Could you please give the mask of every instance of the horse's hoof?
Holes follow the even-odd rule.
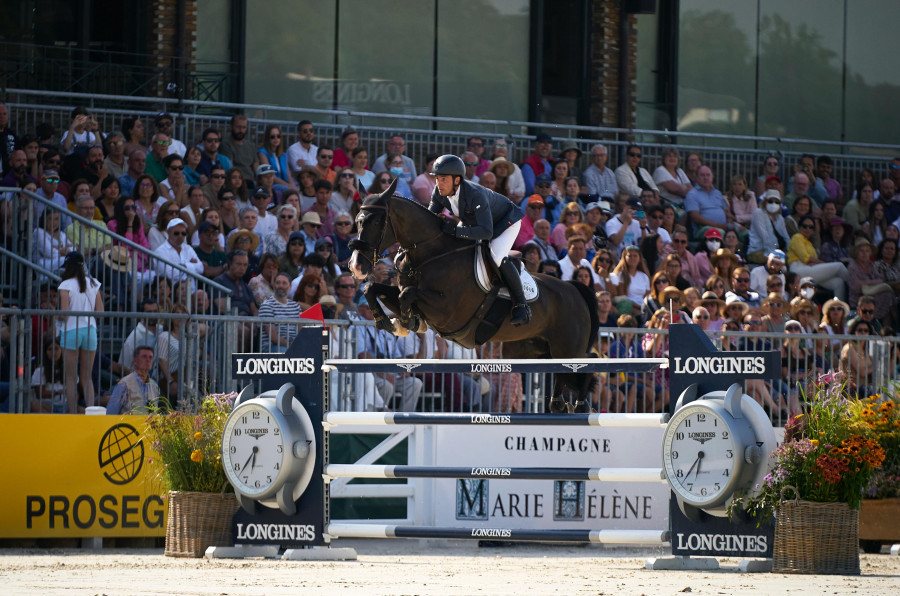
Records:
[[[573,408],[573,413],[591,413],[591,410],[589,402],[578,400],[575,404]]]
[[[428,329],[428,326],[424,319],[420,317],[417,317],[418,323],[416,330],[415,328],[416,333],[426,333]]]
[[[551,413],[568,413],[568,403],[562,399],[556,398],[552,398],[549,403],[549,408]]]
[[[392,317],[391,321],[393,326],[387,330],[397,337],[406,337],[410,331],[406,327],[402,325],[398,319]]]

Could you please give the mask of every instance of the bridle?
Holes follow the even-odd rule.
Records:
[[[393,219],[388,217],[389,211],[388,204],[382,205],[371,204],[373,205],[360,205],[360,211],[384,211],[386,220],[385,225],[383,226],[381,235],[377,243],[374,247],[362,240],[358,239],[354,241],[355,248],[363,258],[367,260],[372,267],[374,267],[374,263],[378,261],[379,253],[379,248],[383,245],[388,229],[388,223],[394,238],[398,238],[394,224]],[[401,244],[399,253],[403,253],[408,254],[417,248],[440,238],[443,233],[439,230],[435,235],[420,242],[405,246]],[[450,254],[457,253],[459,249],[446,253],[442,253],[428,259],[424,262],[419,264],[419,267]],[[461,247],[464,249],[469,247]]]

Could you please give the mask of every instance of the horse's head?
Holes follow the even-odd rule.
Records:
[[[396,242],[389,218],[389,200],[396,190],[397,179],[395,179],[388,188],[379,194],[370,194],[363,199],[356,221],[358,236],[348,244],[353,253],[348,264],[351,272],[357,279],[362,280],[371,272],[375,262],[382,253]]]

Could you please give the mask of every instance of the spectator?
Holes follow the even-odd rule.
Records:
[[[333,243],[335,262],[338,266],[346,266],[353,252],[349,246],[350,242],[354,237],[352,231],[353,222],[348,212],[344,211],[339,211],[335,217],[335,232],[328,237]]]
[[[331,167],[336,153],[329,147],[325,146],[320,146],[317,155],[317,163],[315,167],[316,171],[322,180],[329,182],[332,186],[336,184],[336,171]],[[349,161],[350,165],[352,165],[352,161]]]
[[[884,327],[880,321],[875,317],[876,313],[876,304],[875,299],[871,296],[863,295],[858,298],[856,310],[857,315],[848,321],[848,326],[853,324],[857,320],[861,320],[868,323],[874,334],[881,334]]]
[[[790,216],[785,219],[785,225],[788,232],[792,237],[799,231],[799,223],[801,219],[806,216],[813,217],[814,229],[813,233],[810,237],[810,241],[817,250],[821,247],[820,225],[820,221],[814,217],[812,199],[804,195],[795,200]]]
[[[391,154],[385,159],[391,179],[396,179],[398,182],[395,193],[405,197],[412,198],[412,192],[404,174],[405,168],[404,163],[405,156],[398,154]]]
[[[136,186],[139,179],[144,173],[146,161],[146,153],[137,149],[129,154],[127,162],[127,172],[118,178],[121,193],[125,196],[132,196],[137,197],[139,189]],[[157,193],[156,184],[156,180],[150,176],[154,183],[154,193]],[[152,221],[156,218],[146,218],[147,221]]]
[[[731,274],[731,290],[726,293],[726,303],[730,305],[733,301],[728,299],[733,298],[745,303],[752,309],[758,309],[761,305],[761,299],[759,294],[750,288],[750,275],[749,270],[745,267],[736,267]]]
[[[643,385],[636,373],[626,373],[608,378],[616,388],[614,394],[615,404],[611,403],[610,408],[617,411],[636,412],[636,400],[638,391],[643,390]],[[615,340],[609,345],[609,358],[644,358],[643,350],[639,342],[635,341],[635,333],[631,331],[617,334]],[[637,320],[629,314],[621,314],[617,320],[617,327],[621,329],[635,329],[639,327]]]
[[[698,186],[687,193],[684,205],[693,228],[693,235],[695,239],[702,239],[708,227],[716,227],[723,231],[734,227],[734,221],[725,199],[720,191],[713,186],[713,177],[712,170],[706,166],[700,166],[697,173]]]
[[[232,193],[235,198],[235,207],[237,212],[246,207],[252,207],[249,197],[247,185],[241,169],[234,167],[226,171],[225,183],[223,189]],[[254,180],[252,173],[246,180]]]
[[[6,172],[10,155],[14,151],[17,144],[17,138],[15,132],[9,126],[9,111],[8,106],[4,103],[0,102],[0,172]]]
[[[653,179],[659,189],[660,196],[673,206],[682,207],[687,193],[694,188],[685,171],[679,167],[680,161],[680,155],[676,147],[665,148],[662,154],[662,164],[653,172]]]
[[[256,146],[252,139],[247,139],[248,129],[248,121],[246,116],[239,114],[234,114],[229,125],[229,134],[221,141],[220,152],[232,162],[233,167],[239,171],[244,179],[250,180],[254,178],[254,173],[259,164],[256,151]],[[226,171],[230,169],[225,167]]]
[[[704,332],[711,333],[710,328],[710,315],[708,310],[702,306],[696,306],[691,313],[691,322],[699,326]]]
[[[782,374],[787,386],[787,404],[789,415],[794,416],[802,412],[800,401],[800,390],[805,389],[810,380],[816,380],[824,371],[824,364],[820,356],[816,354],[813,346],[809,345],[806,339],[800,338],[799,335],[806,332],[800,322],[790,319],[785,325],[784,331],[786,335],[781,348]]]
[[[209,221],[204,221],[199,226],[197,232],[199,242],[195,249],[198,258],[203,265],[203,269],[202,273],[205,278],[213,279],[222,274],[225,269],[226,258],[227,256],[220,245],[221,235],[215,225]]]
[[[825,263],[840,262],[846,265],[849,264],[849,248],[852,235],[852,227],[839,218],[836,217],[830,220],[828,232],[823,235],[823,241],[820,253],[820,257]]]
[[[832,177],[833,173],[833,161],[828,155],[822,155],[818,157],[816,164],[817,166],[818,183],[825,187],[826,196],[837,203],[841,203],[843,199],[843,191],[839,182]]]
[[[106,138],[105,143],[108,153],[104,160],[104,164],[110,176],[118,179],[125,175],[128,170],[128,159],[125,155],[125,143],[124,136],[118,132],[112,132]]]
[[[592,268],[596,275],[596,277],[599,281],[599,285],[602,290],[610,291],[614,289],[614,285],[610,281],[610,276],[613,265],[613,256],[609,249],[602,248],[597,250],[595,255],[591,262]]]
[[[78,405],[77,385],[80,385],[85,405],[89,407],[94,405],[94,387],[91,373],[98,343],[97,326],[93,316],[70,315],[64,319],[60,329],[60,343],[65,351],[64,358],[66,395],[69,413],[75,413]],[[66,255],[59,287],[60,311],[85,312],[89,311],[100,312],[104,311],[99,282],[86,274],[84,257],[80,253],[73,251]]]
[[[36,262],[41,268],[54,272],[59,272],[63,265],[63,259],[74,247],[60,227],[60,215],[58,211],[47,209],[40,215],[38,227],[34,230],[34,247]]]
[[[850,326],[848,331],[855,339],[846,342],[841,349],[840,360],[840,369],[846,380],[849,391],[858,398],[865,397],[873,393],[875,389],[872,385],[874,368],[874,360],[867,349],[867,344],[870,337],[875,332],[865,320],[857,319]]]
[[[263,254],[259,261],[258,274],[251,279],[248,285],[253,295],[254,300],[257,306],[261,306],[266,300],[274,294],[274,285],[275,277],[279,270],[278,256],[268,252]]]
[[[168,399],[170,407],[175,408],[182,378],[184,351],[181,344],[185,326],[191,323],[182,318],[171,321],[167,329],[160,332],[157,339],[158,370],[161,383],[160,390]],[[172,314],[188,315],[189,311],[186,306],[180,303],[175,303],[172,308]]]
[[[361,184],[363,188],[367,190],[370,188],[375,177],[375,173],[370,170],[368,166],[368,152],[366,148],[362,147],[358,147],[351,152],[352,164],[351,170],[355,176],[354,191],[355,193],[357,184]],[[426,181],[433,183],[428,175],[423,173],[416,178],[417,183],[424,177]],[[430,171],[431,162],[426,165],[426,171]],[[430,199],[430,190],[427,195]]]
[[[140,218],[144,227],[144,233],[149,237],[150,228],[158,220],[159,212],[161,207],[158,203],[159,196],[157,182],[148,174],[140,174],[135,183],[135,190],[134,194],[123,194],[123,196],[129,196],[134,198],[137,214]],[[177,204],[172,204],[177,207]]]
[[[674,254],[669,254],[662,260],[661,269],[665,271],[669,280],[669,285],[673,286],[683,291],[692,286],[683,275],[683,264],[680,258]]]
[[[688,249],[688,237],[683,228],[679,228],[672,233],[672,245],[674,249],[674,253],[678,258],[682,266],[682,274],[689,284],[700,288],[706,280],[701,277],[698,264],[695,257]]]
[[[69,412],[76,413],[75,409],[69,410],[66,394],[64,361],[63,360],[63,350],[54,334],[46,333],[40,342],[35,342],[36,346],[43,345],[41,356],[36,362],[41,364],[35,368],[30,382],[34,393],[35,401],[31,402],[30,411],[35,412],[61,414]]]
[[[789,209],[793,209],[793,205],[797,198],[806,196],[810,196],[810,177],[805,173],[801,171],[794,175],[790,188],[793,189],[784,196],[784,203]]]
[[[122,129],[125,139],[125,153],[130,156],[133,151],[141,151],[146,154],[149,150],[144,144],[145,127],[139,116],[125,117],[122,123]]]
[[[203,200],[201,206],[204,209],[219,207],[218,198],[219,193],[225,186],[226,171],[220,167],[212,168],[212,170],[207,183],[201,186],[203,194]],[[192,186],[199,186],[199,183],[191,183],[187,178],[187,167],[185,167],[185,179],[188,184]]]
[[[765,314],[762,318],[763,328],[763,332],[774,333],[784,333],[784,328],[785,324],[789,319],[784,310],[786,302],[781,292],[770,292],[762,302],[762,308]]]
[[[599,326],[611,328],[617,326],[616,320],[619,316],[613,307],[611,293],[605,290],[601,290],[596,293],[597,302],[598,306]]]
[[[791,200],[788,198],[792,196],[798,197],[804,195],[808,195],[819,207],[828,196],[824,187],[814,174],[815,160],[815,156],[808,154],[801,155],[800,163],[794,166],[794,175],[789,184],[789,190],[794,190],[785,197],[785,202],[790,208]]]
[[[326,293],[326,288],[325,283],[322,277],[314,273],[306,273],[301,277],[295,278],[298,282],[293,294],[293,300],[297,302],[300,306],[301,310],[307,310],[319,302]]]
[[[92,115],[88,112],[87,108],[79,106],[73,109],[71,117],[72,118],[68,129],[63,135],[61,140],[61,144],[66,155],[71,155],[77,152],[82,153],[87,153],[87,148],[97,144],[97,136],[91,130],[92,124],[95,125],[96,121]]]
[[[279,191],[283,191],[290,187],[296,189],[296,182],[288,165],[288,156],[284,149],[280,128],[274,124],[268,124],[265,131],[262,146],[257,151],[257,158],[260,164],[268,164],[273,168],[275,189]]]
[[[314,127],[311,121],[305,119],[298,122],[297,129],[297,134],[298,140],[288,148],[287,153],[288,163],[293,176],[295,177],[297,173],[301,171],[304,166],[316,166],[316,156],[318,148],[313,142],[315,136]]]
[[[656,311],[662,308],[661,295],[662,291],[670,286],[670,281],[665,271],[658,271],[652,277],[650,285],[650,290],[643,300],[641,310],[641,319],[648,322]]]
[[[652,402],[648,407],[642,403],[644,412],[662,412],[668,403],[668,378],[662,367],[658,367],[652,374],[653,389],[652,396]],[[642,338],[641,345],[645,357],[652,358],[664,358],[668,353],[669,345],[668,334],[658,333],[647,333]],[[670,312],[662,308],[653,313],[647,324],[648,329],[659,330],[668,330],[670,323]]]
[[[7,187],[16,187],[20,188],[27,182],[39,183],[27,172],[27,158],[26,153],[22,150],[14,150],[9,154],[5,177],[0,181],[0,185]],[[45,176],[48,171],[45,163]]]
[[[171,142],[168,155],[177,155],[183,159],[185,158],[187,148],[183,142],[175,139],[173,135],[174,131],[174,121],[173,116],[167,113],[161,113],[156,116],[154,121],[156,132],[164,134],[168,136]]]
[[[325,179],[319,180],[315,183],[316,195],[316,202],[303,214],[314,213],[319,217],[319,228],[317,233],[320,238],[333,233],[334,229],[334,220],[336,213],[328,207],[332,194],[332,184]]]
[[[399,393],[400,401],[398,405],[400,411],[415,411],[423,385],[423,381],[406,373],[394,375],[387,373],[375,373],[375,387],[381,399],[381,404],[390,404],[395,392]],[[399,354],[394,337],[386,332],[369,325],[356,325],[358,358],[397,358],[407,356]],[[364,320],[373,321],[374,317],[365,297],[361,296],[358,307],[359,313]]]
[[[584,175],[579,163],[582,153],[576,141],[568,141],[564,143],[559,155],[559,160],[567,162],[568,168],[568,177],[573,177],[579,181]]]
[[[725,196],[726,201],[729,207],[734,223],[734,229],[746,234],[750,227],[753,213],[758,209],[757,199],[754,193],[748,189],[747,183],[745,179],[742,175],[737,175],[732,177],[729,189]]]
[[[810,241],[815,228],[814,219],[809,216],[805,216],[800,219],[800,231],[792,237],[788,250],[788,262],[790,270],[801,276],[808,276],[813,278],[817,284],[824,286],[833,291],[834,296],[844,300],[847,296],[846,284],[849,278],[847,268],[841,263],[825,263],[818,258],[818,254]],[[866,245],[871,246],[866,239]],[[867,257],[871,255],[871,251]]]
[[[226,247],[229,253],[238,250],[242,250],[248,254],[248,261],[247,272],[244,277],[244,282],[249,282],[257,270],[260,258],[255,255],[260,245],[260,241],[258,237],[252,230],[245,228],[241,228],[230,234],[226,241]],[[249,212],[255,217],[255,212]]]
[[[152,137],[150,152],[146,154],[146,158],[144,172],[151,175],[157,183],[163,182],[167,175],[163,162],[168,153],[171,142],[167,135],[158,133]]]
[[[650,282],[649,273],[638,248],[634,246],[629,246],[624,249],[621,259],[610,276],[610,280],[616,288],[615,292],[616,296],[614,300],[620,313],[627,314],[639,312],[644,299],[650,290]]]
[[[722,247],[722,234],[720,229],[713,227],[709,227],[705,233],[705,242],[702,250],[698,250],[695,256],[701,279],[707,279],[713,272],[713,267],[712,263],[718,250]]]
[[[72,242],[76,249],[90,260],[98,255],[100,250],[107,244],[107,236],[101,231],[88,226],[80,221],[73,220],[65,230],[66,237]],[[95,208],[94,200],[88,195],[83,195],[76,200],[76,213],[85,219],[92,220]]]
[[[782,212],[781,194],[776,190],[768,190],[762,197],[762,205],[764,209],[756,209],[751,217],[749,238],[747,250],[747,258],[750,263],[762,263],[768,255],[777,250],[785,251],[790,241],[790,237]]]
[[[828,368],[835,369],[840,355],[842,341],[834,336],[844,335],[848,333],[846,326],[849,313],[849,306],[845,302],[835,299],[829,299],[824,305],[822,311],[822,319],[819,325],[819,332],[824,335],[832,336],[823,343],[823,358]]]
[[[881,202],[870,204],[869,225],[869,236],[874,245],[880,244],[886,237],[887,229],[890,225],[886,218],[885,206]]]
[[[253,317],[258,316],[258,309],[252,291],[243,278],[247,271],[249,264],[249,256],[244,250],[232,250],[228,255],[226,263],[226,271],[213,280],[231,290],[230,305],[233,313],[243,317]],[[250,323],[245,322],[237,324],[237,329],[239,341],[239,351],[249,351],[253,343],[254,329]],[[217,309],[219,313],[233,314],[226,309],[226,297],[215,299]]]
[[[340,168],[341,167],[348,167],[352,165],[352,152],[360,143],[359,134],[353,129],[347,126],[342,133],[341,138],[341,147],[332,152],[329,150],[333,155],[328,160],[328,167]],[[321,164],[321,156],[317,155],[318,162],[317,167]],[[322,152],[322,146],[318,150]]]
[[[193,248],[186,242],[187,230],[187,224],[181,219],[176,217],[169,220],[166,227],[167,235],[166,242],[162,243],[155,251],[158,258],[156,262],[156,273],[158,277],[163,277],[173,284],[189,279],[188,274],[172,266],[178,265],[198,275],[202,275],[204,267]]]
[[[764,161],[762,174],[756,178],[754,185],[754,192],[757,197],[762,197],[768,189],[766,183],[769,178],[777,178],[780,184],[779,172],[780,168],[779,158],[771,155],[766,157]],[[782,194],[779,191],[779,196]]]
[[[616,247],[617,252],[620,257],[627,246],[637,246],[642,233],[643,206],[637,198],[631,197],[625,203],[620,214],[614,216],[607,221],[605,228],[606,233],[611,244]]]
[[[779,250],[775,250],[769,253],[764,267],[759,267],[753,268],[750,272],[750,289],[761,295],[767,295],[768,280],[770,276],[774,275],[779,277],[782,287],[777,291],[782,292],[784,288],[785,280],[784,276],[786,257],[783,251]]]
[[[286,273],[277,273],[273,282],[273,294],[262,303],[259,308],[259,318],[297,319],[301,311],[299,304],[287,296],[292,281]],[[261,351],[284,353],[293,342],[297,334],[297,325],[285,323],[269,324],[263,323],[261,327]]]
[[[261,238],[265,238],[268,234],[275,231],[278,225],[278,219],[276,215],[271,214],[268,210],[273,204],[273,198],[270,190],[263,186],[259,186],[253,193],[251,199],[257,214],[257,220],[253,227],[253,231]],[[260,169],[268,167],[266,164],[260,166]],[[264,174],[264,177],[268,177],[272,174]]]
[[[377,158],[372,167],[372,169],[376,174],[385,171],[392,171],[393,176],[402,178],[406,184],[408,194],[404,195],[412,198],[412,193],[408,191],[410,183],[412,184],[417,175],[415,165],[412,159],[404,155],[406,146],[404,138],[397,134],[391,136],[386,145],[386,152]],[[394,163],[387,158],[399,155],[402,163]],[[402,171],[397,172],[395,168],[400,168]]]
[[[328,206],[332,210],[336,212],[348,212],[353,208],[355,197],[358,197],[356,183],[356,175],[351,168],[341,168],[337,175],[337,188],[333,190]]]
[[[842,214],[843,219],[856,231],[869,232],[868,224],[870,209],[873,204],[875,196],[874,185],[870,182],[862,182],[857,188],[854,198],[845,204]]]
[[[540,195],[534,194],[528,199],[525,213],[526,217],[522,218],[518,235],[513,245],[513,249],[520,250],[526,243],[533,242],[535,235],[534,225],[538,221],[546,221],[541,219],[545,203]]]
[[[208,128],[203,131],[202,137],[203,154],[200,162],[197,167],[197,172],[200,176],[201,184],[205,184],[212,170],[213,166],[220,166],[226,171],[232,168],[232,163],[229,158],[219,153],[219,148],[221,144],[221,134],[214,128]]]
[[[177,204],[173,201],[167,201],[158,207],[156,218],[156,223],[152,226],[147,234],[147,238],[150,245],[151,250],[155,250],[168,241],[168,225],[171,220],[178,218],[180,211]]]
[[[65,197],[57,191],[60,180],[59,176],[55,170],[46,170],[40,180],[40,187],[36,193],[50,202],[60,207],[61,226],[65,229],[71,222],[71,218],[67,215],[68,207]],[[35,202],[34,207],[34,217],[39,218],[45,208],[43,203]]]
[[[535,181],[538,176],[544,174],[549,176],[552,171],[552,167],[549,161],[553,142],[552,137],[546,133],[538,133],[535,138],[534,152],[522,163],[521,168],[523,179],[525,183],[525,195],[529,196],[535,192]]]
[[[133,361],[133,371],[119,380],[114,388],[106,410],[107,415],[134,414],[149,414],[149,406],[156,406],[159,396],[159,387],[155,380],[150,377],[150,372],[154,359],[154,348],[149,345],[141,345],[136,349]]]
[[[880,320],[884,326],[893,326],[890,322],[894,301],[894,291],[880,274],[871,259],[873,251],[873,247],[866,238],[860,237],[855,240],[854,246],[850,253],[853,260],[845,271],[845,278],[849,285],[850,290],[849,303],[851,308],[856,308],[861,295],[871,296],[875,302],[875,317]]]
[[[472,153],[475,157],[478,164],[475,168],[474,175],[479,178],[487,171],[492,162],[484,158],[485,148],[485,142],[483,138],[478,136],[469,137],[466,142],[466,151]]]
[[[722,316],[726,306],[725,302],[712,291],[707,290],[701,295],[700,305],[707,310],[709,317],[709,331],[715,332],[720,330],[724,324],[725,320]]]
[[[305,238],[303,233],[299,231],[295,231],[290,233],[286,251],[279,258],[279,271],[287,274],[292,281],[303,274],[306,251]]]
[[[615,169],[615,175],[618,187],[620,193],[626,196],[639,197],[643,189],[651,189],[658,192],[659,189],[648,171],[640,166],[642,155],[641,149],[636,145],[629,145],[626,149],[626,162]]]
[[[504,195],[517,203],[525,196],[525,182],[521,170],[518,165],[509,159],[509,146],[506,141],[501,139],[495,142],[492,158],[492,164],[501,158],[509,163],[509,171],[506,185],[509,195]],[[500,177],[498,174],[498,189],[500,186]],[[496,170],[491,169],[496,174]]]
[[[478,183],[480,179],[474,174],[477,168],[479,163],[477,156],[473,153],[467,151],[462,154],[461,158],[465,167],[465,179],[471,182]]]

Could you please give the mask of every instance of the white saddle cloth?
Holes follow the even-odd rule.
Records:
[[[483,253],[480,247],[476,251],[475,266],[475,276],[478,284],[482,291],[486,293],[490,292],[491,286],[486,266],[484,262]],[[539,295],[538,285],[534,279],[524,267],[519,267],[519,273],[523,289],[527,303],[535,301]],[[510,297],[508,290],[505,286],[498,291],[498,296],[509,299]]]

